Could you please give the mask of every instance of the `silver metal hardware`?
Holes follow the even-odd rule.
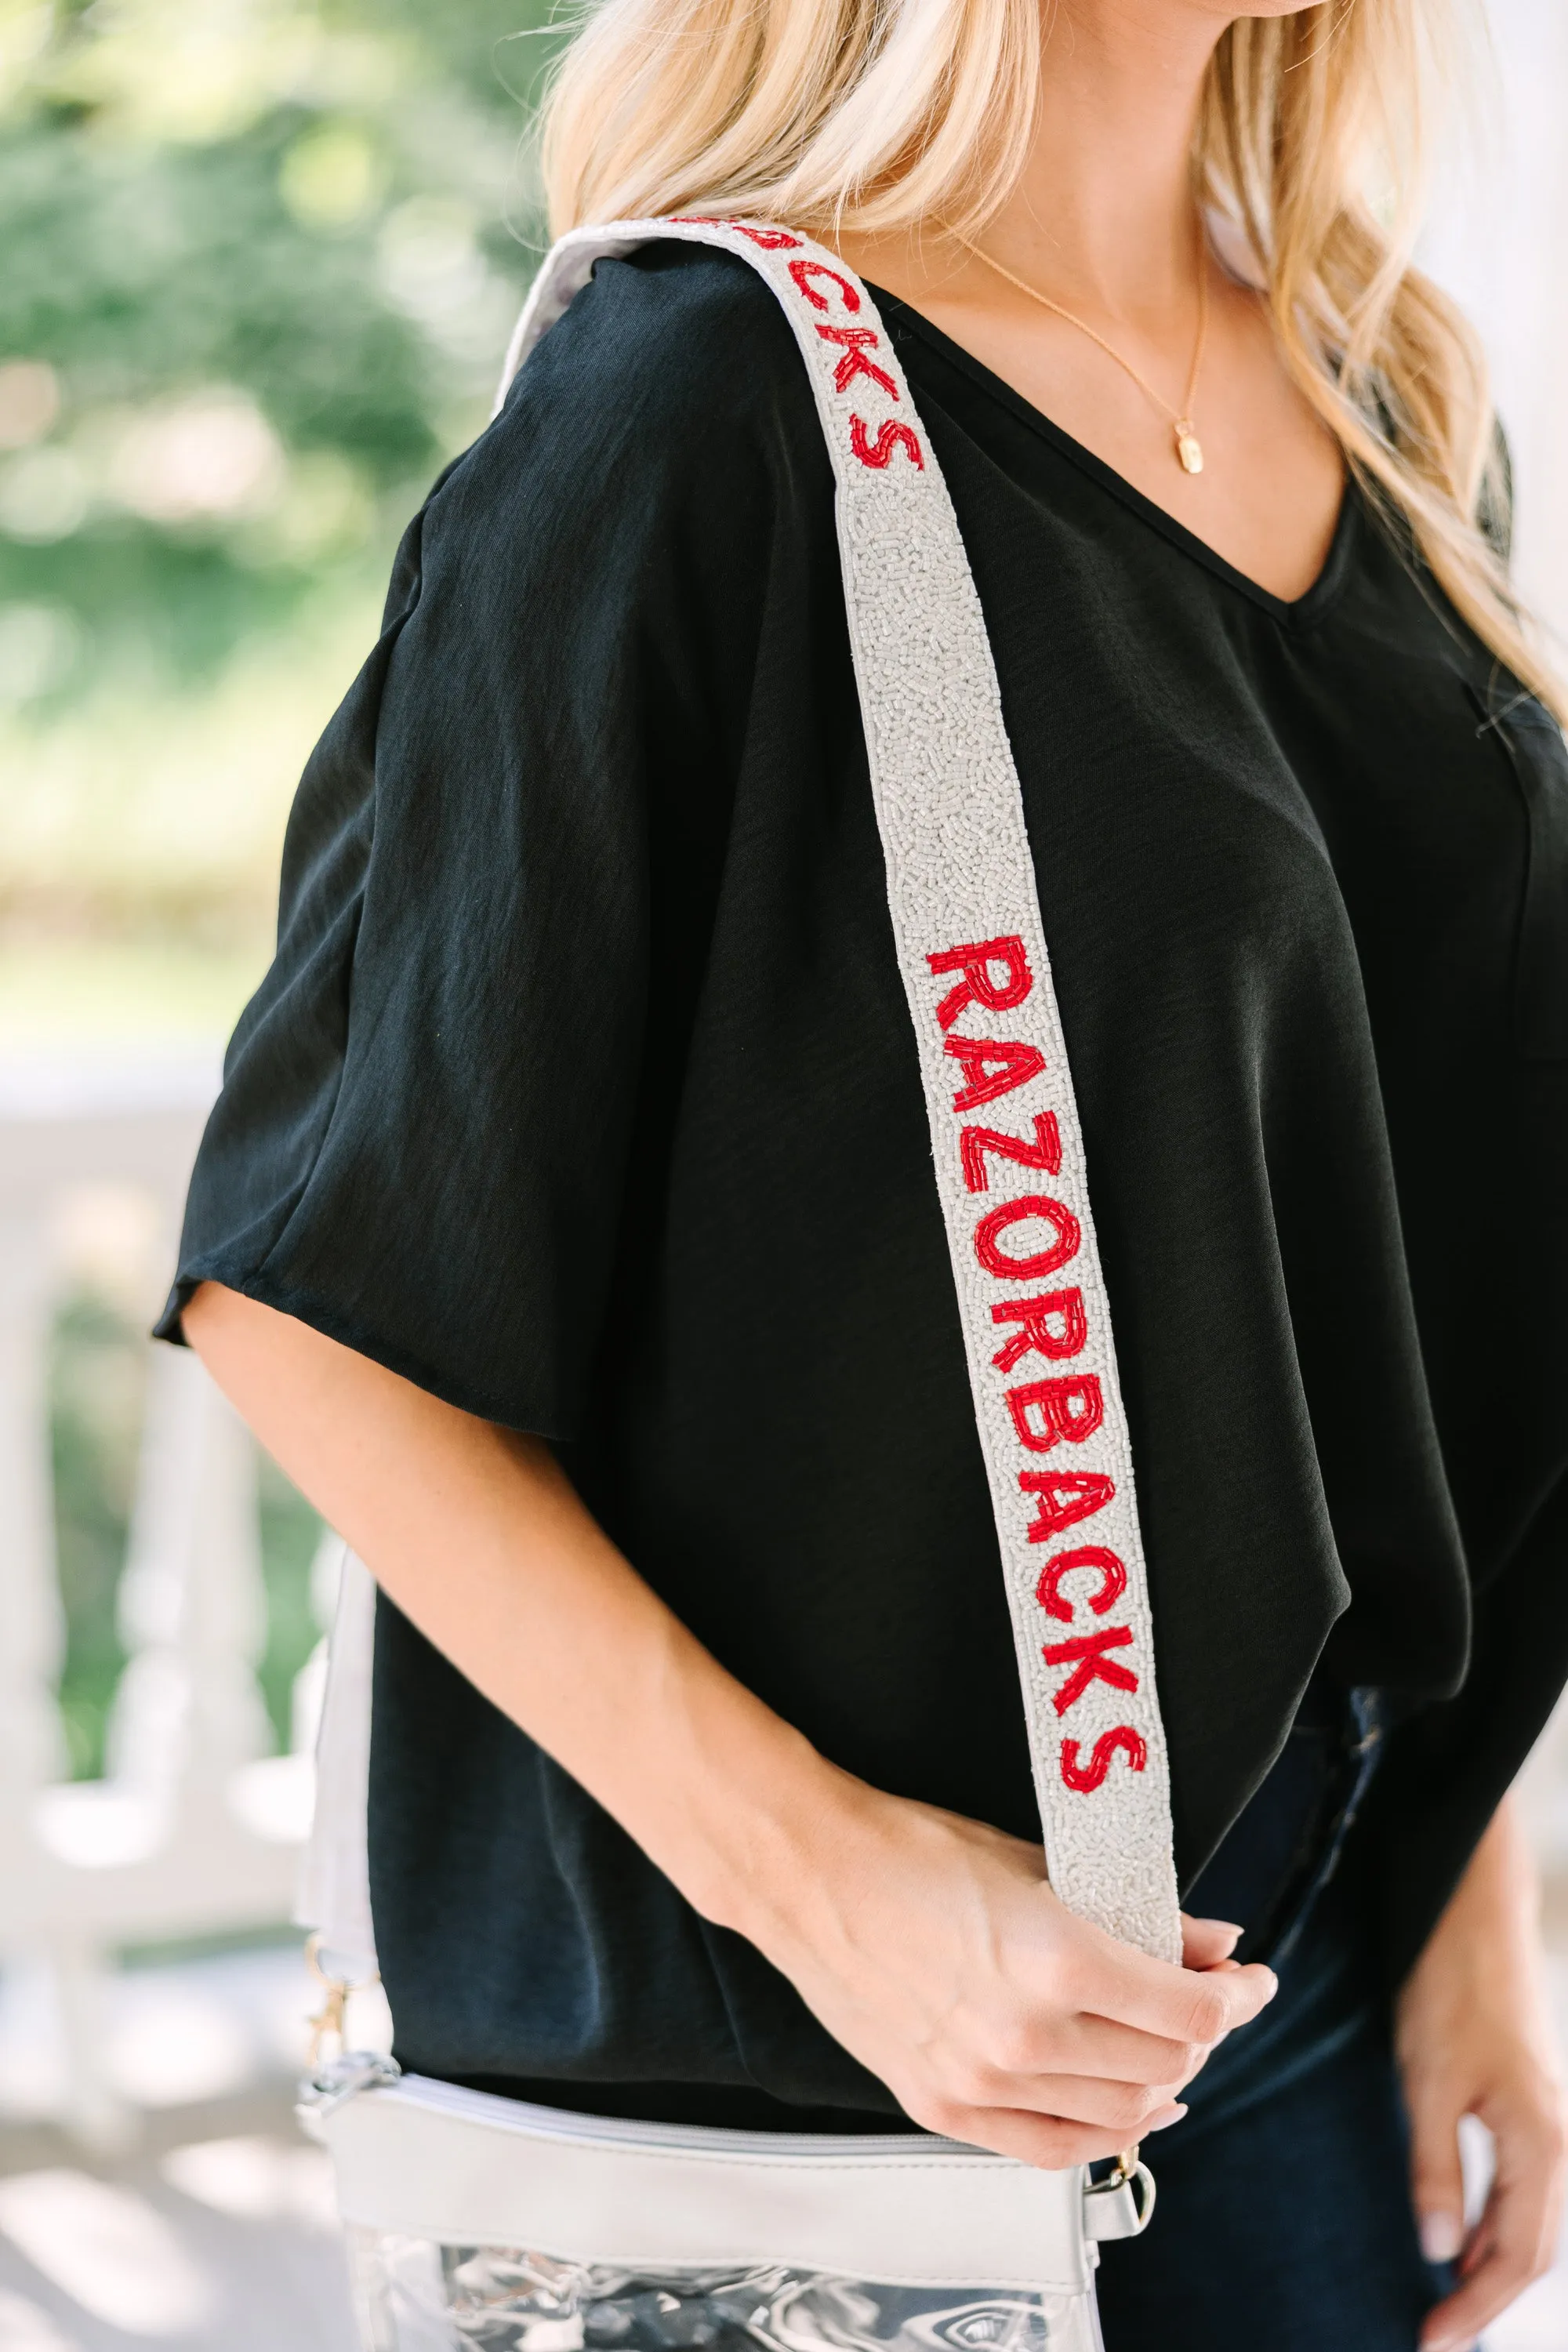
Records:
[[[1090,2184],[1085,2190],[1083,2204],[1085,2233],[1092,2242],[1099,2243],[1136,2237],[1146,2228],[1154,2210],[1156,2192],[1154,2179],[1135,2147],[1119,2155],[1114,2170],[1102,2181]]]
[[[295,2114],[310,2137],[320,2137],[320,2123],[338,2107],[362,2090],[389,2085],[400,2080],[402,2068],[395,2059],[376,2053],[349,2051],[346,2046],[347,2006],[353,1992],[380,1980],[374,1974],[356,1978],[335,1973],[329,1966],[320,1936],[311,1935],[306,1946],[306,1961],[322,1990],[322,2007],[310,2020],[311,2034],[305,2074],[299,2086]],[[322,2053],[329,2040],[336,2044],[335,2054],[329,2059]]]
[[[366,2089],[389,2086],[401,2079],[402,2070],[396,2060],[381,2053],[346,2052],[311,2070],[300,2083],[295,2112],[308,2131],[355,2095]]]

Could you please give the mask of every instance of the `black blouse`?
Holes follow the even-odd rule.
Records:
[[[279,960],[241,1022],[195,1177],[175,1298],[211,1277],[310,1322],[465,1409],[555,1440],[586,1501],[647,1579],[724,1663],[842,1765],[879,1785],[1037,1835],[1006,1608],[885,890],[843,611],[829,466],[803,368],[773,296],[731,257],[667,245],[601,268],[405,539],[381,642],[310,761],[287,840]],[[1279,1752],[1310,1675],[1384,1686],[1404,1718],[1361,1838],[1394,1971],[1413,1955],[1568,1670],[1568,763],[1556,726],[1480,648],[1397,539],[1350,490],[1321,578],[1294,604],[1256,587],[912,312],[885,309],[957,509],[994,643],[1076,1083],[1138,1470],[1183,1879],[1189,1883]],[[779,2101],[886,2120],[891,2103],[750,1946],[699,1919],[614,1822],[382,1602],[372,1776],[372,1899],[402,2058],[425,2072],[636,2112],[743,2120]]]

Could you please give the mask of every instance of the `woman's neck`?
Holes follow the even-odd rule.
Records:
[[[1158,341],[1192,315],[1199,246],[1194,228],[1191,165],[1194,131],[1205,70],[1231,11],[1217,0],[1043,0],[1045,51],[1037,120],[1028,159],[1010,198],[984,226],[984,249],[1019,277],[1108,331],[1129,323]],[[907,293],[935,292],[964,264],[962,252],[929,221],[903,235],[845,237],[844,255],[865,275]]]
[[[1235,0],[1042,0],[1046,45],[1037,123],[1027,160],[1008,202],[986,221],[974,251],[931,216],[906,235],[842,240],[848,264],[928,319],[1048,419],[1264,589],[1289,602],[1317,577],[1331,542],[1342,487],[1342,457],[1286,369],[1267,301],[1212,261],[1195,215],[1192,165],[1197,116],[1214,49],[1235,12]],[[1252,0],[1258,15],[1289,14],[1294,0]]]
[[[1197,259],[1191,172],[1194,128],[1205,74],[1222,24],[1211,6],[1185,0],[1059,0],[1047,16],[1040,105],[1030,156],[1011,199],[986,226],[986,250],[1052,298],[1110,320],[1131,321],[1154,331],[1172,310],[1190,318]]]

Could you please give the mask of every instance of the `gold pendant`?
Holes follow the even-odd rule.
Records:
[[[1182,468],[1190,475],[1199,475],[1204,469],[1204,452],[1190,422],[1184,418],[1177,422],[1174,429],[1175,451]]]

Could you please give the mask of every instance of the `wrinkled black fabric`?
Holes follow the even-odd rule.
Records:
[[[311,759],[289,832],[279,960],[241,1022],[194,1181],[176,1295],[210,1277],[312,1323],[460,1406],[554,1439],[586,1499],[647,1578],[724,1663],[850,1770],[1026,1835],[1037,1827],[1005,1606],[885,890],[844,617],[828,463],[799,356],[773,296],[732,257],[663,246],[601,268],[528,365],[501,417],[440,485],[402,549],[383,640]],[[1385,1689],[1405,1717],[1367,1827],[1391,1967],[1415,1949],[1568,1669],[1562,1490],[1568,1431],[1568,768],[1558,731],[1494,665],[1352,489],[1321,580],[1293,605],[1250,584],[922,321],[891,302],[887,312],[957,509],[994,643],[1080,1108],[1139,1475],[1183,1879],[1200,1868],[1278,1754],[1311,1672]],[[606,1816],[383,1602],[371,1793],[373,1899],[402,2056],[426,2072],[712,2120],[796,2105],[885,2116],[889,2103],[749,1945],[702,1922]]]

